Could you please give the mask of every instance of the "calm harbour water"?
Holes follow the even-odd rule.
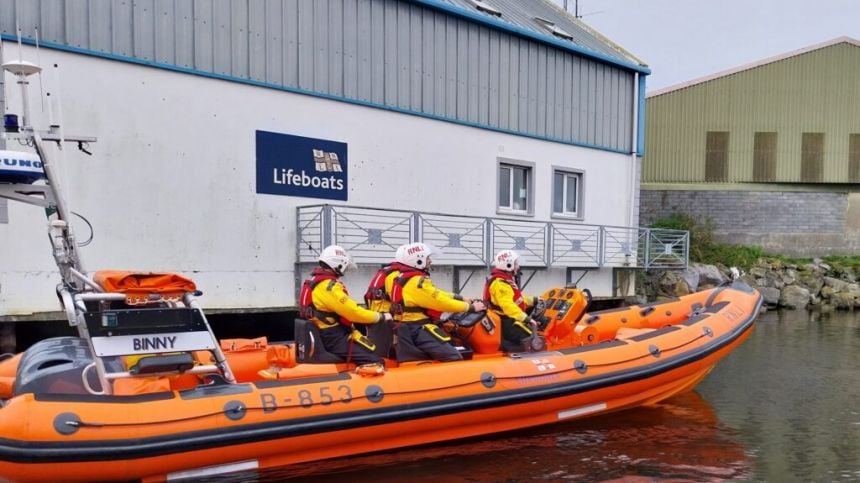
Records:
[[[755,331],[741,347],[724,359],[694,392],[678,396],[655,407],[638,409],[546,427],[468,440],[272,470],[256,475],[232,475],[228,480],[279,481],[290,478],[306,481],[408,481],[413,482],[472,481],[720,481],[725,480],[786,481],[860,481],[860,313],[835,313],[825,317],[803,311],[769,312],[759,317]]]

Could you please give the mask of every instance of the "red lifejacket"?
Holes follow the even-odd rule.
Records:
[[[528,307],[521,291],[514,279],[513,275],[509,272],[498,269],[493,269],[490,275],[486,280],[484,288],[484,299],[487,305],[492,309],[496,311],[501,311],[501,307],[496,304],[492,303],[490,291],[490,286],[495,280],[499,279],[510,285],[514,293],[514,302],[518,305],[521,310],[525,311]]]
[[[403,293],[403,289],[410,279],[417,277],[422,277],[418,282],[418,286],[421,287],[423,279],[427,277],[427,272],[410,267],[404,265],[393,286],[391,297],[392,308],[391,309],[392,313],[400,315],[407,312],[417,312],[422,313],[432,320],[440,320],[442,312],[435,310],[418,307],[406,307],[404,304]]]
[[[331,290],[337,282],[338,278],[335,274],[330,271],[320,268],[316,268],[311,273],[311,277],[303,282],[299,298],[300,316],[307,319],[315,318],[321,321],[333,318],[348,327],[352,327],[352,322],[334,312],[320,311],[314,306],[312,297],[313,291],[317,285],[328,280],[329,285],[326,290]],[[343,291],[348,294],[345,286]]]
[[[380,268],[371,280],[367,290],[364,296],[365,302],[369,307],[370,301],[383,300],[389,301],[391,300],[385,289],[385,282],[387,278],[392,272],[397,271],[403,272],[412,268],[396,262],[394,262]]]

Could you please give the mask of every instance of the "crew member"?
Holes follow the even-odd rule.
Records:
[[[370,281],[369,285],[364,297],[366,306],[371,310],[384,313],[391,311],[391,295],[394,282],[401,272],[411,268],[400,263],[395,260],[388,264],[381,267]]]
[[[371,279],[364,297],[366,306],[373,311],[385,313],[391,313],[391,295],[395,280],[403,270],[412,269],[395,261],[388,264],[381,267]],[[377,347],[376,353],[385,357],[396,357],[393,353],[394,329],[391,324],[375,324],[368,327],[367,335],[373,340]]]
[[[340,278],[348,268],[354,265],[344,249],[335,245],[324,248],[319,258],[319,267],[313,270],[309,279],[304,282],[299,302],[304,316],[309,319],[319,328],[323,345],[328,352],[357,364],[383,363],[383,358],[374,353],[375,346],[372,341],[353,327],[353,323],[368,324],[392,321],[391,314],[372,311],[359,306],[349,295]]]
[[[391,293],[392,310],[399,325],[397,329],[397,358],[398,362],[433,359],[445,362],[462,360],[462,356],[451,343],[451,338],[436,324],[442,312],[467,312],[482,311],[487,309],[482,301],[466,302],[459,297],[435,287],[430,279],[429,270],[435,250],[432,246],[422,243],[411,243],[398,248],[395,258],[404,268],[394,282]]]
[[[520,271],[519,254],[512,250],[504,250],[497,253],[493,261],[493,269],[486,281],[484,291],[484,297],[490,310],[499,316],[502,326],[502,350],[510,352],[524,351],[528,339],[534,335],[536,325],[525,311],[537,302],[537,297],[531,296],[525,296],[521,293],[518,283]]]

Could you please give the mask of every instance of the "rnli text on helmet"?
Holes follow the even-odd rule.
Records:
[[[408,249],[408,254],[411,255],[423,251],[423,248],[420,246],[416,246]]]
[[[344,189],[344,184],[342,179],[337,179],[333,176],[328,177],[312,176],[307,175],[305,170],[301,170],[300,174],[293,172],[293,169],[279,169],[275,168],[273,171],[273,182],[277,185],[287,185],[328,189],[340,191]]]

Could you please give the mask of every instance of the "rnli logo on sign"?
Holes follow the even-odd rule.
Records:
[[[348,196],[347,181],[347,144],[339,142],[257,130],[256,135],[257,171],[257,193],[340,200],[346,201]]]
[[[313,149],[316,172],[342,172],[343,170],[336,152],[325,152],[321,150]]]

